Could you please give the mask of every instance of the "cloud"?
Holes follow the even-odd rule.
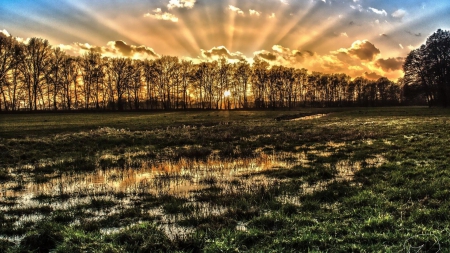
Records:
[[[160,56],[156,54],[153,49],[148,47],[142,46],[128,45],[123,41],[115,41],[112,45],[116,50],[124,56],[129,57],[135,57],[136,55],[149,56],[156,58]]]
[[[115,41],[114,46],[117,49],[122,53],[122,55],[126,56],[130,56],[132,52],[132,50],[131,46],[127,45],[125,42],[121,41]]]
[[[369,7],[370,10],[375,13],[381,15],[387,16],[387,12],[383,9],[384,10],[379,10],[375,8]]]
[[[402,9],[399,9],[397,10],[391,14],[391,16],[398,19],[402,19],[406,14],[406,11]]]
[[[170,13],[164,12],[162,12],[160,8],[158,8],[152,11],[155,14],[148,13],[144,14],[144,17],[148,17],[159,20],[163,20],[167,21],[178,22],[178,18],[174,15]]]
[[[109,41],[106,45],[101,47],[88,44],[89,43],[82,43],[76,42],[69,45],[60,44],[59,47],[70,55],[80,56],[88,52],[94,52],[99,53],[103,56],[110,57],[127,57],[135,59],[160,58],[160,55],[155,52],[152,48],[142,45],[138,46],[134,45],[129,45],[125,42],[120,40],[118,41]]]
[[[399,44],[399,46],[401,49],[405,49],[404,48],[402,44]]]
[[[397,58],[393,58],[383,59],[381,58],[376,61],[375,64],[377,67],[381,67],[385,72],[394,71],[402,69],[402,66],[404,62],[404,58],[402,57],[395,57]]]
[[[355,10],[359,10],[357,11],[362,12],[363,11],[363,7],[359,4],[358,5],[354,6],[356,5],[350,5],[351,8]]]
[[[413,33],[410,31],[406,31],[406,33],[407,33],[414,36],[419,37],[423,36],[422,35],[419,31],[419,33]]]
[[[337,53],[347,54],[348,55],[359,58],[361,60],[365,60],[369,61],[373,60],[376,55],[380,54],[380,50],[373,45],[373,44],[366,40],[358,40],[354,42],[353,43],[351,47],[346,49],[344,48],[337,50]]]
[[[239,8],[232,5],[229,5],[229,10],[232,10],[230,11],[235,12],[240,15],[244,15],[244,12]]]
[[[209,50],[205,50],[201,49],[201,53],[203,57],[210,59],[217,59],[221,57],[224,57],[231,60],[238,60],[245,59],[245,57],[242,53],[238,52],[232,53],[226,48],[224,46],[220,46],[218,47],[213,47],[213,48]]]
[[[76,52],[78,51],[79,55],[81,55],[87,51],[91,51],[95,52],[102,53],[103,51],[102,47],[95,46],[91,45],[88,43],[82,43],[76,42],[72,44],[74,45],[72,48],[73,51]]]
[[[258,51],[254,52],[254,55],[258,57],[260,57],[264,59],[269,61],[273,61],[277,59],[277,55],[271,52],[264,50],[260,50],[262,51]]]
[[[0,34],[2,34],[6,36],[7,37],[11,36],[10,35],[7,30],[3,29],[4,30],[0,30]]]
[[[275,18],[275,16],[276,18],[275,13],[271,13],[273,14],[269,15],[269,18]]]
[[[291,65],[295,66],[301,63],[305,63],[306,59],[310,60],[317,56],[313,52],[305,50],[303,51],[292,49],[278,45],[274,45],[272,48],[273,52],[269,52],[264,50],[262,51],[258,51],[253,54],[257,55],[261,55],[262,58],[273,61],[277,59],[277,64],[284,65]]]
[[[168,6],[167,4],[168,9],[179,8],[186,8],[190,9],[193,8],[196,2],[196,0],[170,0]]]
[[[255,10],[249,9],[249,14],[252,16],[260,16],[261,13]]]
[[[281,65],[289,67],[304,68],[311,72],[315,71],[329,74],[334,73],[345,73],[354,78],[360,76],[373,80],[376,80],[383,76],[385,76],[391,79],[396,79],[403,76],[402,67],[404,59],[400,57],[384,59],[377,58],[380,54],[380,50],[367,40],[357,40],[348,48],[343,48],[327,53],[320,54],[306,50],[293,49],[279,45],[272,46],[271,50],[254,51],[254,56],[266,61],[272,66],[277,65]]]
[[[384,76],[378,74],[374,72],[364,72],[364,77],[367,79],[373,80],[377,80],[382,77]]]
[[[287,0],[280,0],[280,2],[284,4],[288,4]]]

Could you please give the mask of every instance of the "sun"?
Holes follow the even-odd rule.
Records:
[[[231,94],[231,92],[227,90],[224,92],[224,97],[229,97]]]

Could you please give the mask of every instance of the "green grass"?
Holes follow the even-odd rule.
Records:
[[[93,113],[78,113],[4,114],[0,123],[0,189],[15,197],[0,196],[0,205],[7,211],[0,213],[0,236],[24,236],[18,245],[6,239],[0,239],[0,251],[11,252],[188,252],[434,252],[450,252],[450,157],[450,110],[437,108],[398,107],[394,108],[363,108],[309,109],[293,111],[220,111]],[[196,178],[189,174],[163,174],[158,180],[132,184],[134,190],[121,192],[79,190],[75,192],[43,192],[31,198],[37,206],[20,207],[22,191],[26,191],[25,183],[29,181],[39,184],[51,183],[63,174],[77,177],[100,171],[116,170],[115,176],[127,180],[126,170],[140,172],[144,164],[156,164],[161,161],[206,161],[215,155],[229,162],[261,156],[261,152],[266,155],[288,152],[292,155],[305,154],[307,161],[301,164],[287,165],[293,158],[285,157],[286,165],[273,169],[240,175],[228,181],[221,175],[206,171],[204,177]],[[166,192],[156,193],[146,191],[155,185],[173,183],[172,187],[183,187],[185,181],[203,186],[184,196],[173,196]],[[309,120],[288,121],[275,119],[311,113],[330,113],[325,117]],[[115,229],[115,233],[103,234],[101,229]],[[57,203],[67,204],[68,209],[58,209]],[[71,204],[73,199],[82,199],[79,204]],[[347,166],[343,176],[339,166]],[[203,171],[201,166],[192,169]]]

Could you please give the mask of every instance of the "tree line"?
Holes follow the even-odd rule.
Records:
[[[165,56],[155,59],[138,60],[127,58],[109,58],[94,50],[77,57],[68,55],[58,47],[52,47],[46,39],[32,38],[26,43],[19,42],[11,36],[0,36],[0,111],[35,110],[69,110],[92,109],[102,110],[179,109],[209,109],[290,108],[302,106],[322,107],[327,106],[378,106],[405,104],[405,91],[414,94],[412,102],[420,104],[431,97],[436,97],[441,83],[448,82],[449,72],[432,80],[422,79],[422,74],[417,74],[415,65],[411,70],[408,65],[411,60],[414,64],[423,58],[417,58],[413,50],[405,63],[406,77],[395,82],[383,77],[373,81],[360,77],[353,79],[345,74],[328,74],[317,72],[308,73],[306,69],[300,69],[277,65],[272,67],[265,61],[255,56],[253,65],[244,60],[231,64],[225,58],[197,64],[171,56]],[[416,94],[418,80],[426,84],[427,95],[421,97]],[[428,71],[437,71],[440,65]],[[445,94],[450,95],[447,88]]]
[[[405,86],[405,92],[409,97],[417,99],[426,100],[430,106],[439,105],[445,107],[450,106],[450,32],[439,29],[427,39],[426,43],[419,48],[411,51],[408,55],[403,66],[405,74],[404,78]]]

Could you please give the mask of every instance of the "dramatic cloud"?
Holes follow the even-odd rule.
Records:
[[[351,47],[346,49],[342,48],[337,51],[339,53],[346,54],[359,58],[360,60],[364,60],[369,61],[373,60],[376,55],[380,54],[380,50],[373,45],[373,44],[366,40],[362,41],[358,40],[353,43]]]
[[[384,10],[379,10],[375,8],[369,7],[370,10],[375,13],[381,15],[387,16],[387,12],[383,9]]]
[[[186,8],[190,9],[194,7],[196,0],[170,0],[168,6],[167,4],[168,9],[179,8]]]
[[[402,9],[399,9],[397,10],[391,14],[392,16],[393,17],[399,19],[401,19],[405,16],[406,12],[406,11]]]
[[[244,15],[244,12],[239,8],[232,5],[229,5],[229,10],[232,10],[230,11],[235,12],[240,15]]]
[[[294,67],[307,67],[301,64],[308,64],[313,61],[316,56],[313,52],[309,51],[302,51],[281,46],[282,45],[275,45],[272,47],[272,51],[263,50],[254,52],[254,56],[257,56],[270,62],[268,63],[275,64],[284,65]]]
[[[403,75],[402,66],[404,58],[400,57],[383,59],[376,57],[380,55],[380,50],[367,40],[357,40],[348,48],[344,48],[326,53],[320,54],[306,50],[301,50],[293,49],[279,45],[272,46],[271,50],[262,50],[254,52],[254,56],[266,61],[271,65],[282,65],[290,67],[301,68],[307,69],[310,73],[315,71],[325,73],[345,73],[354,78],[360,76],[376,81],[380,77],[385,76],[391,79],[396,79]]]
[[[251,16],[260,16],[261,13],[255,10],[250,9],[249,12]]]
[[[163,20],[175,22],[178,22],[178,18],[174,15],[170,13],[164,12],[162,12],[160,8],[158,8],[154,10],[153,11],[154,14],[148,13],[144,14],[144,17],[148,17],[159,20]]]
[[[238,60],[245,59],[245,56],[241,53],[240,52],[232,53],[226,48],[223,46],[218,46],[220,47],[215,47],[209,50],[205,50],[201,49],[201,53],[203,57],[210,59],[217,59],[221,57],[223,57],[232,60]]]
[[[160,58],[160,57],[152,48],[144,46],[129,45],[123,41],[111,41],[106,44],[107,45],[102,47],[96,46],[91,45],[87,43],[80,43],[76,42],[70,45],[61,44],[57,46],[70,55],[80,56],[90,51],[99,53],[104,56],[111,57],[129,57],[135,59]]]
[[[397,58],[379,59],[375,62],[376,67],[377,66],[380,67],[386,72],[390,71],[394,71],[402,69],[403,61],[404,63],[404,58],[402,57],[395,57]]]

